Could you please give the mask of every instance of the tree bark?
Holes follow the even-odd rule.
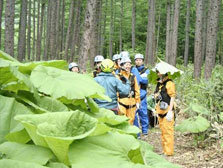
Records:
[[[61,18],[62,16],[61,25],[61,45],[60,52],[63,52],[64,48],[65,40],[65,36],[64,38],[65,34],[65,30],[64,26],[65,22],[65,0],[63,0],[62,3],[63,3],[62,6],[62,14]]]
[[[56,29],[57,13],[57,0],[54,0],[50,3],[52,3],[51,18],[51,28],[50,43],[50,51],[51,57],[49,58],[53,59],[56,59],[56,50],[57,52],[56,47],[57,43],[56,42]]]
[[[186,22],[185,33],[186,35],[185,40],[185,44],[184,59],[184,66],[186,67],[188,64],[188,60],[189,44],[189,40],[190,24],[190,12],[191,4],[191,0],[187,0],[187,7]]]
[[[158,55],[159,43],[160,27],[161,17],[161,10],[160,12],[161,7],[160,5],[159,10],[158,23],[157,37],[156,44],[156,52],[155,57]]]
[[[98,51],[98,45],[97,47],[98,42],[99,26],[99,18],[100,12],[99,14],[100,4],[101,0],[95,0],[97,1],[96,4],[96,11],[95,16],[93,16],[94,19],[93,20],[94,24],[92,25],[94,25],[92,37],[91,47],[90,60],[90,64],[93,69],[94,65],[94,57],[99,54]]]
[[[205,59],[206,41],[207,37],[207,16],[208,2],[209,4],[208,0],[202,0],[203,2],[202,17],[202,65],[203,63],[203,62]]]
[[[167,10],[166,8],[167,12],[166,27],[166,62],[169,62],[170,52],[170,48],[171,42],[170,37],[171,21],[171,5],[170,0],[168,0],[167,3]]]
[[[21,7],[20,20],[19,29],[18,46],[18,59],[19,61],[23,61],[25,59],[26,51],[26,33],[27,17],[27,0],[22,0]]]
[[[81,4],[81,0],[78,0],[76,8],[75,17],[74,31],[72,40],[72,44],[71,53],[70,62],[73,61],[73,60],[75,56],[76,47],[78,46],[76,46],[77,42],[77,39],[80,32],[80,24],[79,26],[80,22],[80,18]]]
[[[114,27],[113,14],[113,0],[111,0],[110,7],[111,11],[110,9],[111,13],[110,11],[110,26],[109,41],[109,57],[112,58],[113,54],[113,34],[114,30],[113,27],[114,29],[113,25]]]
[[[120,28],[119,41],[119,50],[121,53],[122,49],[122,44],[123,46],[122,41],[122,29],[123,15],[123,6],[124,8],[123,0],[121,0],[121,10],[120,23]]]
[[[69,61],[67,60],[69,60],[68,54],[69,46],[71,39],[72,28],[74,17],[73,18],[74,14],[74,10],[75,2],[74,0],[71,0],[71,4],[69,14],[69,21],[67,33],[66,37],[65,50],[65,60]]]
[[[35,23],[36,17],[36,0],[34,0],[33,3],[33,39],[32,54],[32,60],[35,60],[35,56],[36,54],[35,50],[36,46],[36,21]]]
[[[60,45],[61,39],[60,41],[61,35],[61,31],[60,27],[61,23],[61,18],[60,14],[61,8],[61,0],[57,0],[57,11],[56,16],[57,14],[56,19],[57,17],[56,26],[56,59],[60,59]]]
[[[45,8],[45,3],[42,3],[41,10],[41,17],[39,23],[39,27],[37,39],[37,59],[38,61],[41,60],[42,43],[42,39],[43,29],[44,22]]]
[[[107,15],[108,1],[109,0],[106,0],[105,3],[104,15],[103,22],[103,30],[101,40],[101,50],[103,54],[104,52],[104,46],[106,34],[106,27]]]
[[[132,0],[132,48],[134,52],[135,50],[135,32],[136,18],[136,1],[134,0]]]
[[[5,52],[12,56],[13,58],[14,56],[14,25],[15,9],[15,0],[8,0],[6,1],[5,14]]]
[[[29,8],[28,13],[28,22],[27,26],[28,30],[27,35],[27,60],[30,60],[31,54],[31,2],[32,4],[31,0],[29,0],[28,5],[28,10]]]
[[[155,46],[155,22],[156,24],[155,15],[155,1],[153,0],[148,0],[149,5],[148,16],[147,34],[146,53],[145,56],[146,60],[145,62],[150,65],[154,65],[155,61],[155,55],[154,57],[155,51],[154,52]]]
[[[180,0],[175,0],[174,15],[173,24],[173,28],[172,43],[172,54],[170,58],[171,58],[170,64],[175,66],[176,64],[177,53],[178,41],[178,32],[179,16],[180,4]]]
[[[208,15],[207,30],[207,40],[206,51],[205,68],[205,79],[209,79],[211,77],[212,71],[215,65],[216,51],[217,32],[218,28],[218,26],[219,10],[220,4],[220,0],[211,0],[210,4],[209,5]]]
[[[195,38],[194,55],[194,77],[195,79],[199,79],[201,76],[202,57],[202,9],[203,4],[201,0],[197,0],[196,9],[196,21],[195,34]]]
[[[81,43],[80,54],[79,63],[80,69],[81,69],[85,72],[86,72],[87,66],[87,61],[89,57],[90,48],[92,39],[92,35],[94,26],[93,23],[94,23],[94,19],[93,17],[95,16],[96,8],[97,1],[95,0],[88,0],[87,2],[87,6],[85,16],[84,30],[82,39]]]
[[[2,26],[1,27],[2,23],[2,15],[3,11],[4,1],[2,0],[0,0],[0,50],[2,45],[1,41],[2,43],[1,39],[3,38],[1,38]]]
[[[39,61],[40,61],[40,45],[39,47],[40,41],[40,8],[41,0],[38,0],[37,13],[37,34],[36,49],[36,59],[34,60]]]
[[[46,41],[44,51],[44,60],[48,60],[49,59],[50,45],[50,40],[51,24],[51,0],[48,0],[47,15],[47,22],[46,37]]]

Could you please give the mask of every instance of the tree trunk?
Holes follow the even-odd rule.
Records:
[[[48,60],[49,59],[50,45],[50,40],[51,24],[51,0],[48,0],[47,15],[47,22],[46,37],[46,41],[44,51],[44,60]]]
[[[12,56],[13,58],[14,56],[14,24],[15,8],[15,0],[8,0],[6,1],[5,14],[5,52]]]
[[[50,43],[50,49],[51,59],[56,59],[56,43],[57,45],[56,40],[56,29],[57,13],[57,0],[53,0],[52,3],[51,18],[51,28]]]
[[[119,50],[121,53],[122,49],[122,44],[123,46],[122,41],[122,29],[123,15],[123,9],[124,5],[123,4],[123,0],[121,0],[121,10],[120,23],[120,28],[119,41]]]
[[[63,0],[62,3],[63,3],[62,6],[62,14],[61,18],[62,16],[61,25],[61,45],[60,52],[63,52],[64,48],[65,40],[65,36],[64,38],[65,34],[65,30],[64,26],[65,22],[65,0]]]
[[[188,60],[189,44],[189,40],[190,24],[190,14],[191,0],[187,0],[187,9],[186,20],[185,35],[186,33],[185,41],[185,45],[184,60],[184,66],[186,67],[188,64]]]
[[[148,16],[147,34],[146,51],[145,58],[146,58],[145,62],[150,65],[154,65],[155,61],[155,55],[154,57],[155,50],[154,52],[155,46],[155,22],[156,24],[155,15],[155,0],[148,0],[149,5]]]
[[[110,7],[110,12],[111,10],[110,15],[110,26],[109,41],[109,55],[111,59],[113,55],[113,34],[114,30],[113,27],[114,29],[113,25],[114,27],[113,14],[113,0],[111,0]]]
[[[39,43],[40,45],[40,8],[41,0],[38,0],[37,15],[37,34],[36,49],[36,59],[34,60],[39,61],[40,61],[40,48]]]
[[[27,35],[27,60],[30,60],[31,54],[31,2],[32,4],[31,0],[29,0],[28,5],[28,10],[29,8],[28,13],[28,22],[27,26],[28,30]]]
[[[202,0],[203,2],[202,17],[202,65],[203,63],[203,62],[205,59],[206,41],[207,37],[207,16],[208,2],[209,4],[208,0]]]
[[[36,0],[34,0],[33,5],[33,39],[32,54],[32,60],[35,60],[35,56],[36,52],[35,54],[36,42],[36,21],[35,23],[36,15]]]
[[[21,7],[20,19],[19,28],[18,46],[18,59],[19,61],[23,61],[25,59],[26,51],[26,33],[27,17],[27,0],[22,0]]]
[[[3,11],[4,1],[2,0],[0,0],[0,50],[1,48],[2,42],[1,44],[2,40],[1,42],[1,37],[2,25],[1,27],[2,23],[2,15]]]
[[[39,22],[39,29],[37,35],[38,33],[37,40],[37,59],[38,61],[41,60],[42,43],[43,25],[44,23],[45,7],[45,3],[42,3],[41,10],[41,17],[41,18],[37,20],[41,20],[37,22]],[[39,16],[40,14],[38,14],[38,16],[39,18],[40,16]],[[39,13],[39,11],[37,12]]]
[[[135,49],[135,32],[136,18],[136,1],[134,0],[132,0],[132,48],[134,53]]]
[[[106,27],[107,15],[108,1],[109,0],[106,0],[105,3],[104,15],[103,22],[103,30],[101,40],[101,50],[103,54],[104,52],[104,46],[106,34]]]
[[[94,58],[97,54],[98,56],[98,50],[97,52],[98,45],[97,47],[98,41],[98,37],[99,31],[98,33],[99,27],[99,16],[100,12],[99,14],[100,2],[102,0],[95,0],[97,1],[96,4],[97,2],[96,7],[96,12],[94,17],[93,15],[94,21],[93,19],[94,24],[92,25],[94,25],[92,37],[91,47],[90,56],[90,64],[93,69],[94,66]]]
[[[81,4],[81,0],[78,0],[76,8],[75,17],[74,31],[72,40],[72,44],[71,53],[70,62],[73,61],[75,55],[75,51],[77,46],[76,47],[78,35],[80,32],[80,27],[79,22],[80,24],[80,18]]]
[[[212,71],[215,65],[216,51],[217,32],[218,28],[218,20],[219,14],[220,0],[211,0],[210,4],[209,5],[208,15],[207,30],[207,40],[206,51],[205,68],[205,79],[209,79],[211,77]]]
[[[171,58],[170,64],[175,66],[176,64],[177,53],[178,41],[178,32],[179,16],[180,4],[180,0],[175,0],[174,15],[173,24],[173,28],[172,43],[172,54],[170,58]]]
[[[102,0],[100,0],[100,5],[98,13],[99,12],[98,16],[99,14],[99,18],[98,19],[99,21],[98,32],[97,42],[98,41],[97,47],[98,45],[97,49],[97,53],[101,55],[102,55],[101,44],[102,30]]]
[[[202,5],[203,5],[201,0],[197,0],[196,9],[196,21],[195,34],[195,38],[194,55],[194,77],[195,79],[199,79],[201,76],[202,57],[202,26]]]
[[[60,10],[61,12],[61,1],[59,0],[57,0],[57,11],[56,16],[57,14],[56,18],[57,16],[56,27],[56,59],[60,59],[60,45],[61,39],[60,41],[61,35],[61,31],[60,27],[61,23]]]
[[[159,45],[159,41],[160,29],[161,15],[161,10],[160,12],[161,8],[161,6],[160,4],[159,10],[158,23],[157,37],[156,44],[156,52],[155,57],[157,57],[158,53]]]
[[[170,52],[170,46],[171,44],[170,37],[171,21],[171,5],[170,0],[168,0],[167,3],[167,10],[166,8],[167,12],[166,27],[166,62],[169,62]]]
[[[88,0],[87,2],[87,6],[85,16],[84,30],[82,39],[81,44],[80,52],[79,63],[80,69],[82,69],[84,73],[85,71],[86,73],[87,65],[87,61],[89,57],[90,48],[91,46],[92,36],[94,25],[93,26],[94,20],[93,16],[94,17],[95,16],[97,1],[95,0]]]
[[[67,33],[66,37],[65,50],[65,60],[69,61],[68,60],[68,54],[69,46],[71,39],[72,28],[74,17],[73,18],[74,14],[74,10],[75,2],[74,0],[71,0],[71,4],[69,14],[69,21]]]

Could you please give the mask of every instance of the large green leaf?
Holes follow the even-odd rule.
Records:
[[[14,116],[18,114],[28,114],[32,112],[22,104],[17,102],[15,99],[16,98],[11,98],[3,96],[0,95],[0,143],[4,142],[5,140],[5,136],[9,133],[14,133],[20,131],[25,128],[21,125],[21,124],[14,120]],[[25,137],[21,137],[20,142],[23,138]],[[24,140],[27,141],[28,139]]]
[[[88,137],[84,139],[76,141],[72,144],[69,153],[69,159],[72,164],[72,168],[89,168],[87,167],[96,168],[100,167],[107,168],[130,168],[128,167],[135,168],[146,168],[140,150],[140,144],[133,136],[116,133],[111,133],[111,132],[100,136]],[[89,158],[89,154],[91,154],[90,156]]]
[[[11,142],[6,142],[0,145],[0,152],[1,152],[6,155],[6,158],[9,159],[21,161],[35,163],[42,165],[45,165],[49,160],[49,159],[53,158],[54,155],[53,154],[49,149],[42,147],[34,145],[22,144]]]
[[[68,66],[66,61],[62,60],[52,60],[50,61],[37,61],[21,64],[23,65],[19,66],[19,71],[25,74],[26,74],[30,75],[33,69],[38,66],[43,65],[41,66],[53,67],[61,69],[65,69],[63,70],[67,69]]]
[[[62,103],[56,99],[54,99],[50,97],[37,94],[33,94],[29,92],[25,91],[19,91],[17,95],[15,95],[16,99],[17,99],[22,102],[24,102],[32,107],[34,113],[40,113],[53,112],[64,111],[68,111],[68,108]]]
[[[190,106],[192,111],[197,112],[199,114],[209,115],[210,113],[210,111],[209,111],[204,107],[198,104],[191,103]]]
[[[31,163],[20,161],[8,159],[3,159],[1,160],[0,161],[0,168],[48,168],[44,166],[42,166],[40,165],[35,163]]]
[[[155,153],[151,150],[147,150],[144,155],[146,163],[147,163],[147,165],[152,167],[153,168],[180,168],[181,166],[171,163],[166,160],[161,156]]]
[[[0,58],[4,59],[5,60],[16,62],[19,62],[14,58],[10,56],[10,55],[6,53],[1,50],[0,51]]]
[[[75,140],[84,138],[92,133],[96,128],[97,124],[97,120],[84,113],[80,111],[73,111],[69,112],[61,112],[41,114],[29,115],[19,115],[14,118],[20,121],[24,126],[29,134],[34,143],[41,146],[48,147],[52,150],[59,160],[60,161],[68,165],[69,163],[67,155],[70,144]]]
[[[58,98],[65,97],[68,99],[83,99],[86,97],[98,98],[105,99],[109,101],[111,99],[110,98],[104,95],[104,91],[103,87],[102,87],[94,81],[94,79],[86,75],[75,73],[71,73],[71,72],[49,67],[37,66],[33,71],[31,75],[31,80],[36,88],[41,92],[46,93],[44,94],[50,95],[54,98]]]
[[[47,166],[47,167],[54,168],[69,168],[67,166],[62,163],[56,162],[50,162]]]
[[[196,133],[202,132],[206,130],[210,127],[210,122],[208,120],[201,116],[195,116],[197,117],[186,119],[188,120],[184,120],[181,124],[176,127],[176,130],[181,132],[185,132]]]
[[[132,134],[130,135],[135,135],[139,133],[140,133],[140,129],[137,127],[133,125],[130,125],[129,122],[125,121],[127,122],[124,122],[118,125],[112,126],[113,129],[121,133]]]
[[[122,123],[123,123],[129,119],[125,116],[123,116],[115,115],[113,111],[107,109],[101,108],[100,108],[98,113],[92,114],[88,114],[96,118],[100,121],[106,123],[108,125],[115,126],[113,125],[118,125]]]

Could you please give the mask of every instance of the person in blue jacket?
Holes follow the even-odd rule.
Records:
[[[148,133],[148,129],[149,123],[147,111],[147,91],[148,79],[147,77],[150,71],[149,70],[149,69],[144,66],[144,56],[141,54],[136,54],[135,57],[134,56],[136,66],[135,67],[138,71],[139,75],[136,75],[138,81],[140,86],[140,94],[141,104],[139,109],[137,110],[135,118],[134,123],[135,126],[139,127],[139,122],[140,122],[142,130],[142,134],[145,135],[149,134]]]
[[[109,59],[106,59],[102,61],[101,66],[101,70],[102,72],[98,74],[98,76],[94,78],[96,82],[105,88],[105,94],[109,97],[110,97],[112,101],[110,102],[103,100],[95,99],[95,101],[99,106],[101,108],[105,108],[114,111],[114,112],[116,115],[118,111],[117,94],[118,93],[119,95],[128,96],[128,95],[130,91],[130,82],[124,77],[120,78],[120,80],[114,76],[112,72],[113,72],[114,65],[113,61]]]

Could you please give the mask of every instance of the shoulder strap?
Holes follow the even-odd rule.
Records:
[[[145,67],[144,67],[142,71],[138,72],[140,73],[140,75],[144,73],[145,73],[145,71],[149,68]]]

